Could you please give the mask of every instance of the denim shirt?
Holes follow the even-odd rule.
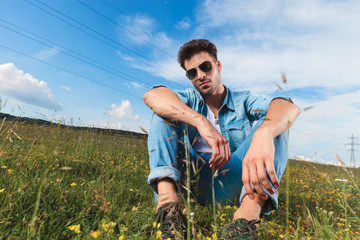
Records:
[[[252,94],[248,90],[244,91],[234,91],[226,87],[226,96],[222,105],[218,113],[218,117],[221,133],[229,142],[231,153],[232,153],[239,147],[251,130],[254,122],[265,116],[271,102],[275,98],[266,98],[265,96]],[[201,94],[197,91],[193,89],[187,89],[185,90],[178,90],[174,91],[180,99],[182,101],[188,106],[202,115],[207,116],[207,109],[206,104]],[[199,133],[195,127],[189,126],[188,132],[190,141],[191,143],[197,137],[199,137]]]

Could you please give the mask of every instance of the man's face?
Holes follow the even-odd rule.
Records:
[[[196,76],[191,81],[196,90],[200,92],[203,95],[212,95],[219,94],[222,86],[220,72],[222,68],[220,61],[216,61],[211,57],[209,53],[205,52],[201,52],[184,61],[184,65],[186,70],[193,69],[191,68],[196,68],[197,72]],[[208,72],[204,72],[197,66],[206,61],[211,62],[212,70]]]

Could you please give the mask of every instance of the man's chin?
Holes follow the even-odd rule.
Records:
[[[207,90],[203,90],[199,91],[201,94],[207,96],[208,95],[212,95],[213,91],[210,89],[205,89]]]

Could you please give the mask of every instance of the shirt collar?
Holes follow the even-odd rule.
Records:
[[[226,89],[227,90],[225,99],[224,100],[223,105],[222,107],[226,105],[228,109],[229,108],[231,110],[235,110],[232,97],[232,93],[231,90],[224,85],[224,86]]]
[[[196,90],[195,92],[197,96],[200,100],[200,102],[204,102],[204,100],[201,94]]]

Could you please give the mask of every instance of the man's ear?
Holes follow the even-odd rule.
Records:
[[[219,72],[221,72],[222,69],[222,65],[220,61],[218,59],[215,64],[216,64],[217,67]]]

